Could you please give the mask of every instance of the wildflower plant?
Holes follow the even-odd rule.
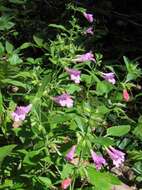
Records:
[[[134,97],[133,88],[136,88],[136,79],[141,78],[141,69],[124,56],[123,73],[114,65],[105,64],[102,55],[93,48],[88,50],[85,45],[88,41],[88,33],[93,34],[92,29],[94,20],[93,13],[88,13],[86,9],[71,7],[75,11],[67,26],[51,24],[47,27],[58,32],[54,39],[47,41],[38,36],[34,35],[32,42],[26,42],[16,49],[10,42],[0,44],[1,48],[0,61],[0,76],[2,79],[0,89],[0,116],[2,147],[0,147],[0,176],[1,183],[0,188],[19,189],[68,189],[72,190],[77,189],[84,189],[109,190],[115,185],[121,184],[121,180],[115,174],[111,172],[113,167],[119,168],[124,166],[135,157],[133,147],[130,142],[131,134],[134,134],[137,139],[136,144],[141,138],[141,121],[141,117],[137,120],[131,117],[127,111],[130,100],[133,104]],[[86,18],[91,28],[84,33],[84,29],[80,24],[80,20],[75,16],[77,13]],[[35,52],[40,49],[43,54],[40,57],[32,58],[25,53],[28,48],[33,48]],[[12,122],[22,122],[19,124]],[[10,72],[15,74],[8,75]],[[137,155],[141,153],[137,151]],[[130,92],[130,99],[128,92]]]

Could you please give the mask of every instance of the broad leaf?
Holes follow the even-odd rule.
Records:
[[[88,181],[97,188],[95,189],[98,190],[110,190],[113,184],[114,185],[119,185],[120,183],[119,179],[111,174],[107,172],[103,172],[95,171],[97,170],[93,167],[89,166],[87,169],[88,177]]]
[[[93,140],[94,143],[97,144],[104,146],[109,146],[114,144],[114,143],[113,139],[112,139],[108,137],[95,137]]]
[[[122,136],[126,134],[130,131],[131,128],[130,125],[119,125],[121,126],[116,126],[108,128],[107,131],[107,135],[110,136]]]

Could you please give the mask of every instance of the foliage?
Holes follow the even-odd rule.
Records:
[[[74,3],[68,4],[65,11],[72,14],[69,20],[62,24],[49,23],[48,26],[40,20],[39,25],[36,31],[32,28],[38,16],[34,19],[30,14],[37,10],[38,0],[37,4],[28,0],[8,0],[0,2],[0,10],[2,14],[0,17],[0,123],[0,189],[18,190],[31,189],[59,189],[61,183],[64,179],[71,178],[71,182],[70,189],[80,189],[108,190],[114,185],[120,184],[121,180],[112,171],[113,164],[108,156],[108,149],[112,147],[119,149],[126,154],[125,159],[124,166],[132,167],[134,174],[132,181],[133,184],[142,183],[142,177],[141,173],[142,169],[141,158],[142,153],[140,149],[142,133],[142,118],[139,108],[139,98],[141,98],[140,80],[142,72],[137,61],[129,59],[124,55],[121,64],[102,59],[103,55],[92,47],[88,49],[90,42],[100,39],[103,34],[98,37],[85,33],[90,25],[94,28],[96,24],[87,22],[83,13],[88,11]],[[90,150],[94,150],[99,155],[103,155],[107,164],[98,171]],[[19,114],[16,108],[22,109],[28,105],[33,105],[30,110],[21,114],[25,118],[16,120],[13,114]],[[69,68],[81,72],[79,82],[73,81]],[[76,148],[73,159],[67,160],[66,156],[74,144]],[[32,31],[26,39],[22,31],[23,27]],[[67,96],[72,105],[60,100],[62,94]],[[94,55],[94,57],[84,61],[89,54]],[[46,38],[47,30],[55,34],[49,34],[49,39]],[[124,95],[124,90],[128,93],[128,100]],[[44,25],[43,31],[38,29]],[[107,79],[108,73],[112,76]],[[20,12],[19,7],[24,11]],[[21,41],[20,35],[23,35]],[[24,19],[20,17],[24,15]],[[32,22],[29,18],[33,18]]]

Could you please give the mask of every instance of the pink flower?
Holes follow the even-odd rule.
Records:
[[[76,150],[76,145],[73,145],[67,154],[65,158],[66,158],[67,161],[72,161],[74,159],[74,155]]]
[[[65,105],[68,109],[69,108],[73,107],[73,100],[72,100],[70,95],[66,93],[63,94],[59,96],[53,97],[53,100],[58,104],[63,107],[65,107]]]
[[[124,162],[125,158],[125,153],[122,152],[118,150],[113,148],[114,147],[109,147],[111,148],[106,148],[106,150],[112,160],[114,165],[117,167],[118,167]]]
[[[89,27],[84,33],[85,34],[89,34],[93,35],[94,34],[93,29],[93,27]]]
[[[92,23],[94,19],[93,16],[93,14],[89,14],[85,12],[84,11],[83,15],[88,21],[88,22]]]
[[[63,190],[68,188],[70,185],[72,181],[72,179],[70,178],[66,178],[68,179],[64,179],[61,184],[61,189],[63,189]]]
[[[77,70],[73,69],[65,68],[65,70],[69,73],[70,77],[70,79],[76,83],[80,83],[80,76],[81,72]]]
[[[123,97],[124,101],[128,102],[130,98],[128,91],[125,89],[123,91]]]
[[[81,62],[90,61],[96,62],[96,61],[93,54],[91,53],[93,52],[89,52],[81,55],[77,55],[76,57],[73,61],[77,62]]]
[[[96,169],[99,170],[101,169],[102,165],[106,165],[106,161],[101,155],[97,155],[92,149],[91,151],[91,155],[94,162],[96,166]]]
[[[14,112],[13,111],[11,115],[13,120],[16,122],[25,120],[26,116],[30,111],[32,106],[30,103],[28,106],[17,106],[16,110]]]
[[[115,77],[114,79],[115,76],[113,72],[109,72],[111,73],[101,73],[103,78],[110,83],[115,84],[116,82]]]

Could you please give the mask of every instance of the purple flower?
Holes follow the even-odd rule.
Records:
[[[91,53],[93,52],[89,52],[81,55],[77,55],[76,57],[73,61],[77,62],[81,62],[90,61],[96,62],[96,61],[93,54]]]
[[[74,159],[74,155],[76,150],[76,145],[73,145],[67,154],[65,158],[66,158],[67,161],[72,161]]]
[[[11,115],[13,120],[16,122],[18,121],[22,121],[25,120],[26,116],[30,111],[32,106],[30,103],[28,106],[17,106],[16,110],[14,112],[13,111]]]
[[[115,84],[116,83],[115,76],[113,72],[109,72],[111,73],[101,73],[103,78],[110,83]]]
[[[93,14],[89,14],[85,12],[84,11],[83,15],[88,21],[88,22],[92,23],[94,19],[93,16]]]
[[[58,104],[63,107],[65,107],[65,106],[69,108],[72,107],[73,107],[73,100],[72,100],[70,95],[66,93],[63,94],[55,97],[53,97],[53,100]]]
[[[83,33],[85,34],[89,34],[93,35],[94,34],[93,29],[93,27],[88,27],[90,28],[86,29],[87,30]]]
[[[80,78],[81,72],[77,70],[73,69],[65,68],[65,70],[69,73],[70,77],[70,79],[76,83],[80,83]]]
[[[94,162],[96,166],[96,169],[99,170],[101,169],[102,165],[106,165],[106,161],[101,155],[97,155],[92,149],[91,151],[91,155]]]
[[[118,167],[124,162],[125,158],[125,153],[122,152],[112,147],[108,148],[106,148],[106,150],[112,160],[114,165],[117,167]]]

